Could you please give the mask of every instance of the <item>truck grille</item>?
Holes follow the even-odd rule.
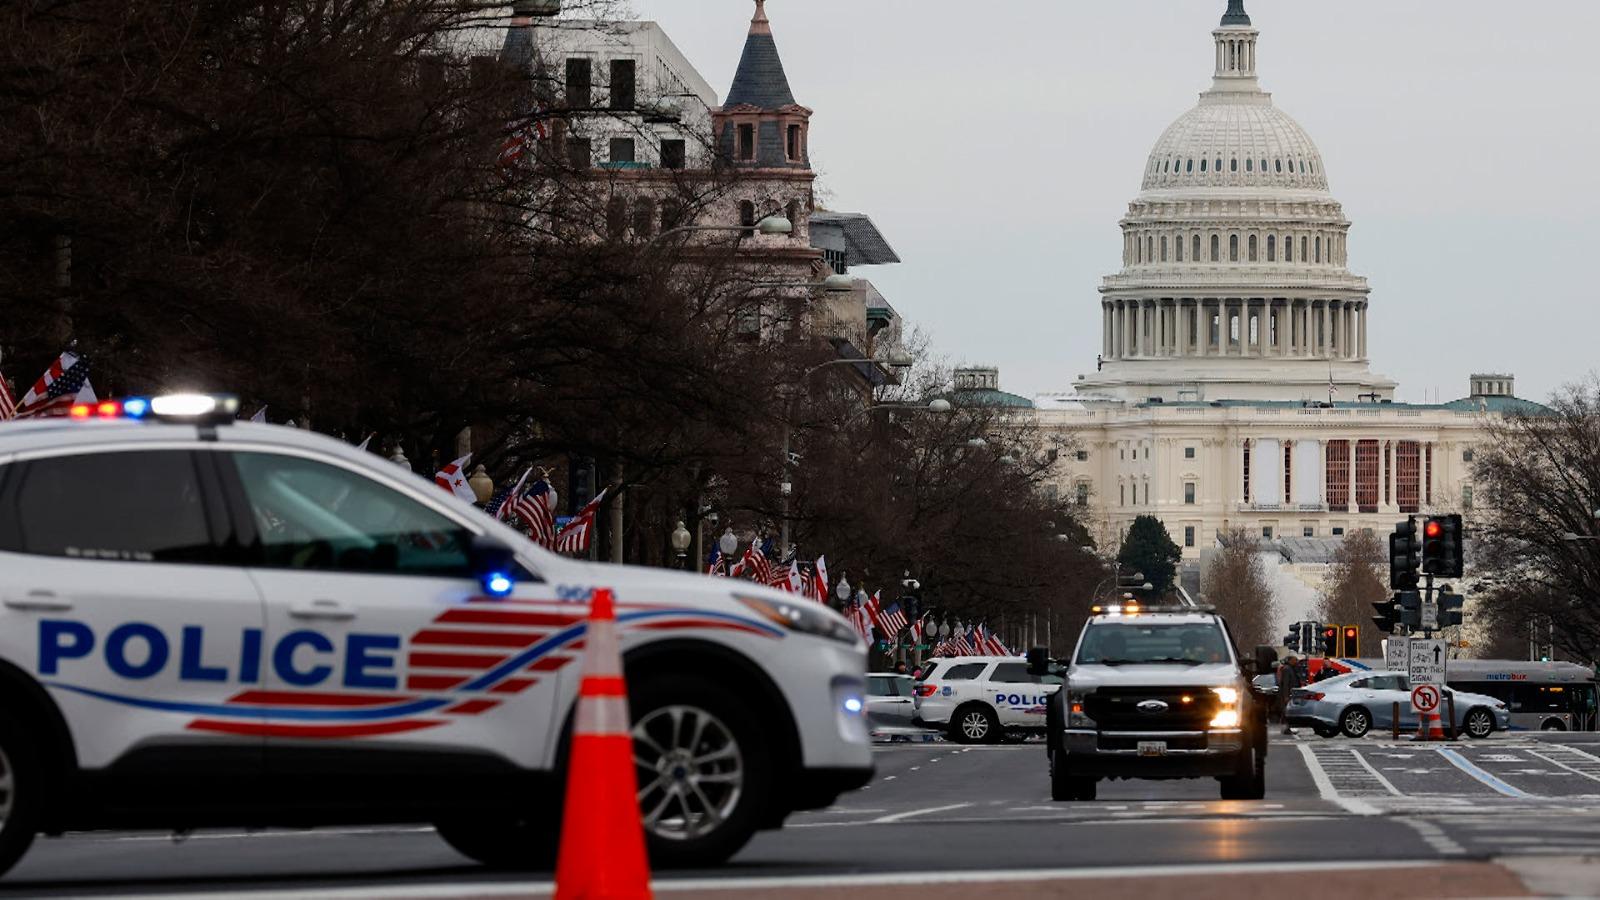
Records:
[[[1217,698],[1210,690],[1201,688],[1103,688],[1087,696],[1083,701],[1084,712],[1103,731],[1193,731],[1206,729],[1219,708]],[[1154,701],[1166,704],[1166,708],[1141,709],[1139,704]]]

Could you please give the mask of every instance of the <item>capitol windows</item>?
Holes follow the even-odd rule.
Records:
[[[1254,163],[1253,159],[1246,159],[1246,169],[1247,173],[1253,173],[1254,169]]]
[[[1322,261],[1322,239],[1319,235],[1315,240],[1314,244],[1315,250],[1315,262],[1320,264]]]
[[[1230,236],[1230,262],[1240,262],[1239,249],[1239,236],[1236,234]]]
[[[1119,485],[1119,505],[1123,506],[1127,506],[1126,485]]]
[[[1203,174],[1207,171],[1208,164],[1208,160],[1202,159],[1201,161],[1200,170]]]
[[[1211,262],[1220,262],[1220,236],[1216,234],[1211,234]]]
[[[1238,172],[1238,161],[1236,158],[1230,160],[1230,168],[1229,166],[1231,172]]]
[[[1184,262],[1184,238],[1179,234],[1174,241],[1175,258],[1177,262]]]
[[[1168,239],[1165,235],[1160,238],[1160,261],[1164,263],[1168,261]]]
[[[1283,174],[1283,164],[1281,159],[1275,160],[1276,166],[1276,170],[1277,174]]]
[[[1194,167],[1194,161],[1191,157],[1187,162],[1186,168],[1188,173],[1193,173]]]
[[[1303,526],[1302,531],[1302,536],[1306,538],[1314,538],[1316,530],[1314,526]]]
[[[1197,501],[1197,484],[1191,481],[1184,484],[1184,501],[1186,505],[1195,505]]]
[[[1300,240],[1300,258],[1302,263],[1306,262],[1310,259],[1309,250],[1309,239],[1303,235]]]
[[[1196,526],[1185,526],[1184,533],[1185,547],[1193,549],[1196,545]]]
[[[1276,262],[1276,235],[1268,235],[1266,244],[1267,262]]]
[[[1193,237],[1192,246],[1192,254],[1191,259],[1196,262],[1201,261],[1202,255],[1202,241],[1201,236],[1197,234]]]
[[[1250,235],[1248,239],[1248,260],[1251,262],[1258,262],[1258,239],[1256,235]]]
[[[1184,447],[1184,459],[1192,460],[1196,458],[1197,452],[1195,447]]]
[[[1076,485],[1075,502],[1078,507],[1085,507],[1088,505],[1090,489],[1090,485],[1086,482],[1078,482]]]

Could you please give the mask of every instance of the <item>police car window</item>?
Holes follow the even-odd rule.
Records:
[[[466,550],[471,534],[456,522],[383,485],[348,470],[298,457],[253,453],[233,454],[259,537],[261,564],[279,568],[449,576],[466,576],[470,571]]]
[[[72,558],[167,563],[217,563],[222,555],[210,536],[204,499],[191,452],[174,450],[83,454],[29,461],[15,497],[22,552]]]
[[[1185,664],[1192,665],[1228,662],[1230,658],[1225,635],[1215,623],[1206,622],[1186,623],[1124,622],[1095,623],[1086,630],[1077,657],[1077,664],[1123,665],[1128,664]]]
[[[957,681],[972,680],[978,677],[987,666],[987,663],[971,663],[952,666],[939,677],[945,681]]]
[[[990,680],[999,683],[1013,684],[1032,683],[1032,678],[1029,676],[1026,663],[1002,663],[997,665]]]

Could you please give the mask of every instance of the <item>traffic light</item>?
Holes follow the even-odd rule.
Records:
[[[1435,516],[1427,519],[1423,528],[1422,553],[1422,572],[1439,577],[1456,578],[1463,576],[1462,519],[1460,515]]]
[[[1450,593],[1451,588],[1447,586],[1441,590],[1438,598],[1439,608],[1439,624],[1441,628],[1461,625],[1463,621],[1463,613],[1464,599],[1461,595]]]
[[[1420,593],[1416,591],[1405,591],[1395,595],[1401,611],[1400,623],[1410,628],[1420,628],[1422,623],[1422,598]]]
[[[1338,655],[1338,644],[1340,633],[1338,627],[1329,625],[1322,628],[1318,647],[1323,657],[1332,657]]]
[[[1397,596],[1384,601],[1371,603],[1376,614],[1372,620],[1379,632],[1391,635],[1400,621],[1400,605]]]
[[[1350,625],[1343,628],[1342,656],[1348,658],[1359,658],[1359,626]]]
[[[1412,517],[1398,524],[1390,539],[1390,553],[1391,587],[1396,590],[1405,591],[1415,590],[1419,583],[1417,572],[1420,562],[1420,547],[1416,519]]]
[[[1290,633],[1284,636],[1283,641],[1283,645],[1290,650],[1298,653],[1302,650],[1300,634],[1299,623],[1294,624]]]

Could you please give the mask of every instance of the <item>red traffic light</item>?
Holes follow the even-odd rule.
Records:
[[[1354,627],[1347,627],[1344,632],[1346,639],[1358,637],[1358,629]]]
[[[1442,535],[1443,529],[1442,523],[1436,520],[1430,519],[1425,526],[1425,536],[1429,538],[1436,538]]]

